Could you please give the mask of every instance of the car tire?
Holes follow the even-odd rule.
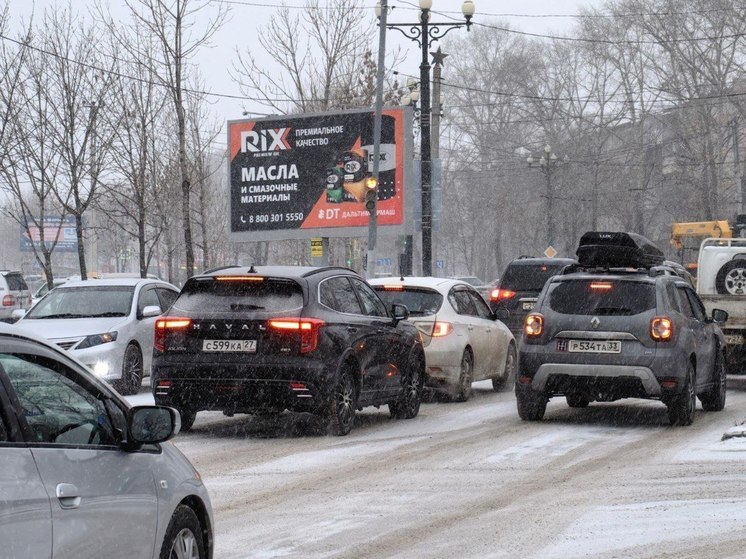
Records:
[[[464,350],[462,355],[460,373],[453,400],[459,402],[465,402],[471,397],[472,393],[473,369],[473,357],[470,350],[468,348]]]
[[[328,425],[327,429],[329,434],[337,436],[345,436],[351,431],[354,424],[356,410],[357,406],[356,395],[356,388],[350,369],[343,369],[340,373],[327,406],[326,414],[326,418]]]
[[[180,432],[187,432],[191,430],[193,426],[196,419],[197,412],[192,410],[188,408],[184,408],[178,407],[177,409],[179,412],[181,420],[181,425]]]
[[[687,426],[692,424],[694,417],[696,406],[696,396],[694,374],[695,376],[694,365],[689,362],[681,393],[675,396],[668,404],[668,415],[671,426]]]
[[[587,395],[576,392],[566,394],[566,401],[569,407],[574,408],[584,408],[588,406],[590,402],[590,400]]]
[[[545,414],[547,402],[547,398],[544,393],[536,391],[530,388],[525,388],[516,391],[517,410],[520,418],[525,421],[540,421]]]
[[[511,390],[515,382],[515,379],[517,367],[517,352],[514,343],[511,342],[508,349],[506,359],[503,375],[492,379],[493,390],[496,392]]]
[[[160,559],[181,559],[182,557],[206,559],[206,553],[202,529],[197,516],[193,510],[185,505],[179,505],[172,516],[166,531],[160,554]]]
[[[714,365],[712,378],[713,384],[711,388],[704,394],[700,396],[700,400],[705,411],[721,411],[725,408],[727,377],[724,356],[722,352],[719,352]]]
[[[742,295],[746,294],[746,259],[736,259],[725,263],[720,269],[717,274],[715,284],[717,292],[724,295]]]
[[[125,350],[122,366],[121,379],[116,383],[116,387],[119,392],[124,395],[134,395],[138,393],[142,385],[143,367],[143,358],[142,353],[137,345],[130,343]]]
[[[421,405],[425,371],[425,364],[424,355],[420,354],[416,354],[411,357],[409,362],[407,374],[402,379],[402,388],[398,399],[388,403],[389,409],[391,416],[400,419],[411,419],[417,416]]]

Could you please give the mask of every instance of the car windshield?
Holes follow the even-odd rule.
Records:
[[[134,292],[134,286],[110,286],[94,285],[54,289],[29,312],[23,319],[89,318],[96,317],[123,317],[130,314]]]
[[[555,275],[564,268],[566,264],[514,264],[507,267],[500,283],[501,289],[507,289],[518,292],[521,291],[541,291],[544,285],[549,278]]]
[[[559,281],[551,287],[549,294],[549,305],[551,309],[559,313],[568,314],[591,315],[634,315],[656,308],[655,284],[650,283],[626,281],[590,280]]]
[[[387,307],[390,309],[392,304],[402,304],[407,307],[411,316],[425,316],[435,314],[441,307],[443,300],[443,296],[436,291],[422,288],[406,287],[402,289],[398,286],[395,288],[388,288],[385,286],[374,286],[374,288]]]
[[[178,298],[173,305],[173,310],[192,311],[239,312],[252,311],[280,311],[296,309],[303,305],[303,296],[301,287],[297,282],[290,280],[266,278],[261,281],[248,281],[241,279],[224,280],[213,278],[200,278],[190,280],[185,286]]]

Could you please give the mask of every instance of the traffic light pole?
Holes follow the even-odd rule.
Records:
[[[367,278],[375,278],[375,251],[377,240],[377,203],[379,180],[379,173],[380,151],[382,120],[383,95],[385,64],[387,4],[387,0],[381,0],[381,6],[382,10],[379,28],[379,41],[376,86],[376,93],[374,123],[373,179],[375,180],[375,188],[370,192],[366,193],[366,197],[372,198],[372,208],[366,203],[369,213],[369,222],[367,256]]]

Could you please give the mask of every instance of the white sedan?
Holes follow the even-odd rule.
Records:
[[[406,305],[410,313],[409,320],[415,324],[421,333],[425,349],[427,372],[427,386],[444,393],[458,401],[467,401],[471,395],[472,382],[491,378],[495,391],[511,388],[515,378],[517,359],[516,343],[510,330],[494,315],[478,292],[469,284],[461,280],[427,277],[407,277],[402,279],[390,278],[379,278],[368,281],[389,308],[393,302]]]
[[[121,394],[134,394],[139,391],[143,376],[149,376],[152,358],[155,318],[167,310],[178,295],[178,289],[169,283],[158,280],[135,278],[118,278],[69,281],[51,291],[14,324],[15,328],[46,338],[60,347],[69,351],[90,368],[98,377],[112,383]]]

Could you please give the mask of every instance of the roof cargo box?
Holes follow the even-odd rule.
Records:
[[[646,268],[662,264],[664,260],[664,253],[644,237],[633,233],[619,232],[594,232],[583,233],[576,252],[580,266],[593,267]]]

